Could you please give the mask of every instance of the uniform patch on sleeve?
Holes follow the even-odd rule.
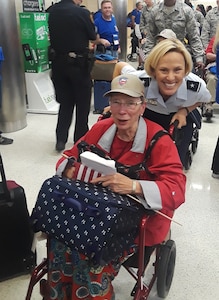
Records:
[[[201,83],[196,81],[187,80],[187,89],[192,91],[197,92],[199,91],[201,87]]]

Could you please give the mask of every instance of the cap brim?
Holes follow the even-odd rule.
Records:
[[[158,37],[167,38],[164,36],[159,34],[155,37],[158,38]]]
[[[144,95],[141,94],[133,91],[122,89],[114,89],[116,90],[111,90],[107,92],[103,95],[104,97],[108,96],[113,93],[119,93],[127,95],[133,97],[140,97]]]

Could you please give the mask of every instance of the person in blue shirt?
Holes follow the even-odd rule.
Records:
[[[118,58],[119,48],[119,32],[117,27],[115,18],[113,15],[113,9],[112,2],[109,0],[103,0],[101,3],[101,10],[102,14],[94,20],[97,36],[96,47],[95,54],[99,55],[104,53],[112,56],[116,58]]]
[[[133,26],[134,28],[135,24],[139,24],[138,25],[140,24],[141,11],[143,7],[143,5],[141,1],[140,1],[136,3],[136,7],[137,8],[133,9],[132,14],[132,20]]]
[[[143,8],[142,1],[141,3],[140,1],[136,3],[136,8],[134,9],[133,10],[131,15],[132,25],[133,30],[131,34],[132,39],[131,40],[131,47],[132,45],[131,53],[128,58],[131,61],[136,61],[137,57],[137,49],[139,42],[139,38],[136,33],[137,29],[140,33],[139,27],[141,14],[142,6]]]

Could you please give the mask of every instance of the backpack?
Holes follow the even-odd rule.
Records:
[[[127,27],[131,27],[133,29],[131,17],[132,17],[132,11],[128,13],[126,20],[126,25]]]
[[[79,180],[72,180],[57,175],[45,180],[38,195],[36,203],[31,215],[31,222],[35,233],[41,231],[51,236],[64,243],[72,249],[80,252],[88,257],[94,265],[99,265],[103,266],[123,255],[125,250],[128,252],[134,246],[137,235],[138,237],[139,227],[142,217],[146,214],[152,214],[155,212],[147,210],[140,204],[135,202],[126,195],[120,195],[101,185],[97,185]],[[105,152],[93,145],[89,145],[85,141],[81,141],[78,145],[80,154],[87,150],[95,153],[101,157],[105,157]],[[160,137],[169,133],[161,129],[152,138],[145,154],[145,162],[150,157],[152,149]],[[129,175],[123,165],[119,164],[118,169],[119,173]],[[136,174],[135,169],[135,165],[132,172]],[[138,166],[142,169],[142,165]],[[154,175],[148,171],[152,176]]]

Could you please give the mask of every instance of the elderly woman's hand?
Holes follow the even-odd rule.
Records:
[[[75,167],[73,166],[68,167],[70,166],[66,167],[62,174],[62,176],[68,178],[69,179],[73,179],[74,177]]]
[[[140,184],[138,181],[134,180],[131,179],[126,176],[119,173],[117,173],[113,175],[109,175],[98,177],[94,179],[92,179],[91,183],[96,184],[100,184],[100,183],[105,187],[109,187],[111,191],[121,194],[135,194],[142,195],[142,189]]]
[[[102,114],[108,114],[106,113],[110,112],[110,106],[105,106],[107,107],[104,107]]]

